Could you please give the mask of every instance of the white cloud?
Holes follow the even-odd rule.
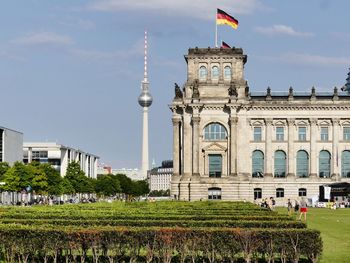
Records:
[[[87,8],[91,10],[100,11],[111,12],[129,10],[143,10],[158,11],[165,15],[182,16],[188,16],[203,19],[213,19],[215,16],[216,8],[222,9],[234,16],[238,14],[249,14],[254,12],[255,10],[263,8],[262,0],[222,0],[218,1],[206,0],[194,0],[190,1],[186,0],[169,1],[163,0],[121,0],[104,0],[100,1],[96,1],[88,5]]]
[[[283,25],[274,25],[270,27],[257,27],[256,26],[255,31],[265,35],[285,35],[297,37],[311,37],[315,34],[312,33],[296,31],[296,30],[289,26]]]
[[[317,55],[306,54],[290,53],[285,53],[287,54],[283,54],[278,57],[273,58],[274,60],[278,60],[286,63],[299,65],[316,66],[328,67],[339,66],[348,66],[350,63],[350,58],[348,57],[332,57]]]
[[[22,37],[15,39],[10,42],[21,45],[58,45],[60,46],[73,44],[73,40],[69,37],[64,35],[60,35],[52,32],[38,32],[40,33],[36,33],[28,34]]]

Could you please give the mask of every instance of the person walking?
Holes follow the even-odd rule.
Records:
[[[290,199],[288,199],[287,205],[288,215],[292,215],[291,214],[293,210],[293,206]]]
[[[304,198],[302,198],[300,202],[300,212],[299,219],[300,221],[303,214],[304,216],[304,221],[306,221],[307,208],[307,204]]]

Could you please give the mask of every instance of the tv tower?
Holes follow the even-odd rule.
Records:
[[[143,108],[143,126],[142,149],[142,175],[145,180],[147,177],[147,172],[149,168],[149,161],[148,138],[148,107],[150,107],[152,103],[153,99],[149,91],[149,85],[147,73],[147,31],[145,31],[144,42],[144,77],[142,82],[141,83],[141,87],[142,91],[139,97],[138,96],[138,101],[139,105]]]

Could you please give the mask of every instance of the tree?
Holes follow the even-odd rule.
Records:
[[[4,177],[4,175],[10,168],[9,164],[6,162],[0,162],[0,181],[2,181]]]
[[[72,162],[68,164],[68,165],[65,178],[69,181],[72,186],[73,186],[75,193],[84,193],[84,190],[86,190],[86,186],[87,182],[85,179],[85,173],[82,171],[78,162]]]
[[[49,195],[61,195],[63,192],[62,186],[62,182],[63,178],[59,175],[61,174],[49,164],[41,164],[40,167],[41,170],[46,174],[48,186],[47,191]]]
[[[4,175],[4,180],[5,184],[2,188],[3,190],[8,191],[14,191],[18,192],[23,190],[27,187],[31,185],[33,177],[32,171],[27,166],[20,162],[15,162],[13,166],[9,169],[8,169]]]
[[[41,168],[41,164],[36,162],[34,162],[32,163],[27,165],[28,172],[30,173],[31,181],[28,185],[30,185],[35,192],[41,194],[47,194],[48,188],[48,180],[47,176],[43,170]]]
[[[121,188],[120,189],[120,184],[118,178],[114,175],[108,174],[110,175],[103,175],[98,177],[96,183],[95,188],[95,192],[100,195],[111,196],[115,195],[115,194],[120,192]]]
[[[62,193],[65,194],[73,194],[75,193],[75,189],[74,188],[70,182],[67,178],[63,178],[60,184],[60,188],[62,189]]]
[[[121,192],[128,195],[132,194],[132,180],[125,175],[123,174],[117,174],[116,176],[120,183],[121,188]]]

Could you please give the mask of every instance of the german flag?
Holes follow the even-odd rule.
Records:
[[[228,14],[222,10],[221,9],[217,9],[217,16],[216,23],[219,25],[225,24],[230,26],[235,29],[237,29],[238,25],[238,20],[237,20],[233,17]]]
[[[222,43],[221,47],[224,48],[231,48],[226,42],[222,41]]]

